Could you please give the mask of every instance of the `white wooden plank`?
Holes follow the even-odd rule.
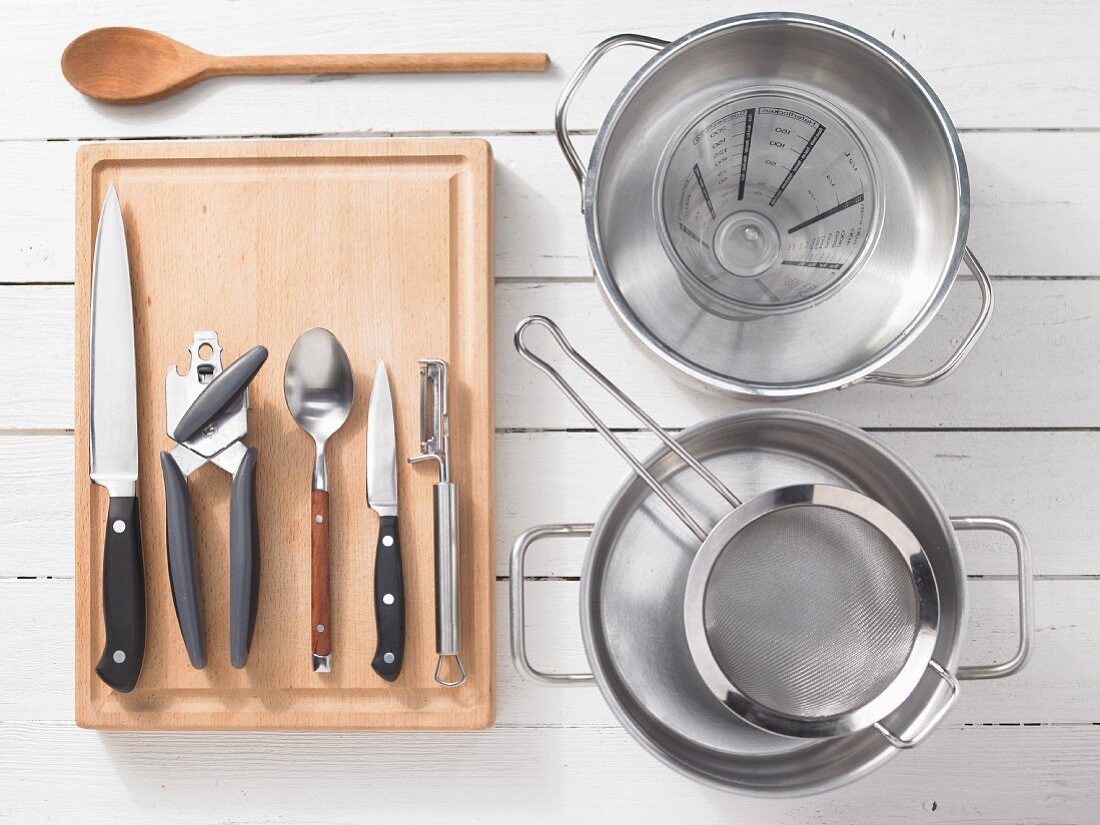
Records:
[[[7,490],[6,503],[0,506],[0,577],[21,575],[72,576],[74,571],[73,546],[73,437],[69,435],[47,436],[6,435],[0,435],[0,488]]]
[[[288,0],[258,4],[196,0],[185,5],[134,0],[120,17],[115,3],[11,0],[0,6],[0,30],[12,33],[0,58],[0,105],[6,113],[2,137],[217,135],[494,129],[528,130],[549,128],[555,100],[566,78],[587,51],[606,36],[627,30],[673,38],[719,17],[755,9],[745,4],[715,6],[702,0],[660,5],[617,0],[594,4],[576,0],[523,4],[521,13],[507,0],[485,0],[453,7],[422,0],[393,4],[347,0],[307,6]],[[837,18],[888,42],[924,74],[961,127],[1094,127],[1100,124],[1100,88],[1091,33],[1100,21],[1095,3],[1065,0],[1052,14],[1045,5],[1018,0],[994,6],[906,0],[884,6],[849,0],[796,0],[788,8]],[[549,50],[554,68],[544,75],[413,77],[237,79],[207,82],[177,97],[142,107],[112,108],[86,101],[66,84],[57,65],[64,46],[83,30],[115,22],[161,30],[197,48],[214,53],[279,53],[376,51]],[[646,52],[625,50],[608,58],[585,89],[572,122],[576,128],[595,128],[616,91],[647,56]]]
[[[73,365],[74,289],[67,286],[5,287],[0,302],[0,324],[9,358],[0,359],[0,383],[5,389],[0,399],[0,409],[8,407],[8,413],[0,412],[0,429],[35,427],[43,429],[71,428],[73,404]]]
[[[1090,489],[1100,462],[1100,432],[887,432],[876,434],[917,470],[951,514],[1001,514],[1015,519],[1024,527],[1034,547],[1036,572],[1043,575],[1100,575],[1100,560],[1095,551],[1100,528],[1100,512],[1084,504],[1082,491]],[[508,554],[517,535],[537,523],[592,521],[627,473],[616,457],[594,433],[501,433],[496,440],[497,575],[508,575]],[[0,505],[0,576],[70,576],[74,573],[72,537],[73,441],[70,435],[0,435],[0,488],[8,491]],[[1002,538],[980,533],[960,535],[969,574],[1014,574],[1014,555]],[[571,576],[579,574],[583,542],[557,541],[532,552],[528,573],[538,576]],[[642,456],[654,446],[655,438],[632,433],[623,436],[627,444]],[[1057,467],[1057,473],[1021,472],[1020,468]]]
[[[61,724],[0,723],[0,815],[18,822],[89,823],[154,820],[162,824],[212,820],[239,823],[357,823],[377,817],[388,823],[421,823],[435,820],[493,822],[521,819],[525,823],[644,823],[728,821],[762,823],[844,822],[851,825],[880,824],[887,810],[890,823],[928,822],[930,816],[950,822],[1077,823],[1093,821],[1100,798],[1095,772],[1100,740],[1095,726],[944,728],[915,751],[903,753],[873,775],[840,791],[799,800],[764,800],[731,795],[699,786],[658,763],[618,728],[551,729],[501,728],[479,733],[404,735],[344,734],[100,735]]]
[[[1100,592],[1100,582],[1093,580],[1043,580],[1036,585],[1037,633],[1033,659],[1020,674],[1007,679],[965,683],[947,724],[980,723],[1100,723],[1100,615],[1094,608]],[[73,714],[73,580],[6,580],[0,581],[0,631],[5,639],[21,641],[0,647],[0,721],[70,721]],[[614,718],[594,686],[550,687],[532,684],[521,678],[510,661],[507,583],[498,582],[496,592],[498,725],[532,727],[614,725]],[[577,581],[527,581],[528,643],[533,664],[552,673],[587,670],[579,629]],[[969,631],[962,659],[969,664],[1004,660],[1014,652],[1016,619],[1014,585],[1005,581],[972,580]],[[27,669],[28,640],[32,640],[33,668]]]
[[[902,428],[951,427],[1089,427],[1095,425],[1100,383],[1100,323],[1100,284],[1089,281],[1006,281],[997,283],[998,304],[990,328],[966,362],[953,375],[935,387],[912,390],[866,385],[812,397],[791,405],[843,417],[860,426]],[[686,388],[648,360],[611,318],[593,283],[501,284],[496,287],[496,424],[502,429],[585,427],[584,420],[539,372],[521,360],[512,350],[512,330],[520,318],[535,311],[555,318],[575,345],[648,409],[666,427],[681,427],[726,410],[745,408],[750,404]],[[9,338],[6,357],[0,361],[0,428],[72,428],[72,288],[63,286],[9,286],[0,305],[0,326]],[[900,370],[926,369],[938,363],[972,321],[977,299],[974,284],[964,279],[924,335],[890,366]],[[633,418],[593,393],[594,404],[615,426],[636,426]]]
[[[997,303],[990,326],[972,353],[953,375],[933,387],[909,390],[886,386],[863,385],[807,398],[786,405],[838,416],[864,427],[918,428],[935,427],[1086,427],[1095,425],[1098,400],[1093,396],[1100,385],[1100,323],[1100,290],[1092,281],[1008,281],[996,283]],[[547,378],[513,352],[513,328],[522,317],[536,312],[554,318],[574,345],[665,427],[683,427],[722,412],[759,405],[688,389],[648,359],[611,317],[594,284],[582,283],[498,286],[496,304],[497,426],[501,428],[577,428],[589,425]],[[962,278],[938,315],[919,339],[889,365],[892,371],[923,371],[938,365],[972,323],[978,301],[974,282]],[[612,426],[637,428],[637,421],[597,389],[588,390],[588,398]],[[555,345],[532,341],[550,356]]]
[[[1019,522],[1031,540],[1037,573],[1048,575],[1100,575],[1096,546],[1100,530],[1100,512],[1084,503],[1082,491],[1092,487],[1100,460],[1100,432],[885,432],[875,434],[915,469],[951,515],[1001,515]],[[630,470],[597,433],[509,433],[497,437],[496,463],[498,574],[506,575],[510,546],[523,531],[537,524],[593,522]],[[962,532],[960,540],[969,574],[1014,575],[1016,555],[1001,535]],[[584,542],[560,539],[546,542],[530,554],[527,574],[538,576],[574,576],[579,574]],[[644,456],[657,446],[657,440],[647,434],[628,433],[622,439],[635,454]],[[57,502],[57,518],[68,512],[68,501]],[[70,569],[67,554],[52,569]],[[52,552],[45,552],[41,561],[52,564]]]
[[[1100,223],[1100,204],[1093,183],[1100,178],[1100,134],[1061,132],[966,133],[963,137],[972,183],[972,219],[970,243],[989,271],[998,276],[1100,276],[1100,259],[1081,241]],[[586,276],[590,271],[577,187],[551,135],[490,136],[496,161],[495,216],[495,272],[498,279]],[[0,212],[6,219],[0,234],[0,282],[69,281],[73,275],[73,191],[75,142],[0,141]],[[586,150],[592,139],[582,138],[578,143]]]

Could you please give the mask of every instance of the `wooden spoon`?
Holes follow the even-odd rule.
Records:
[[[322,74],[545,71],[550,63],[545,53],[434,53],[225,57],[205,54],[156,32],[139,28],[110,27],[92,30],[75,39],[66,49],[61,58],[62,71],[72,86],[87,96],[110,103],[140,103],[154,100],[177,92],[207,78],[230,75]]]

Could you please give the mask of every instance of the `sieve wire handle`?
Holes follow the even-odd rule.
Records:
[[[621,46],[632,45],[657,50],[661,49],[668,45],[668,41],[637,34],[619,34],[606,39],[593,48],[578,67],[564,88],[558,101],[555,112],[555,127],[558,143],[569,165],[581,186],[583,198],[584,181],[586,169],[568,134],[567,121],[568,109],[579,87],[598,61],[608,52]]]
[[[934,660],[930,660],[927,666],[945,681],[950,690],[948,697],[918,733],[912,737],[906,738],[900,737],[895,734],[881,722],[875,722],[873,727],[895,747],[901,749],[908,749],[914,747],[924,740],[928,735],[942,720],[953,705],[958,696],[959,687],[958,680],[949,672]]]
[[[742,503],[717,477],[665,431],[662,427],[577,351],[572,346],[557,325],[546,316],[532,315],[520,321],[514,334],[514,346],[521,356],[549,376],[558,388],[651,489],[660,498],[700,541],[704,541],[708,533],[625,446],[558,371],[545,360],[531,351],[524,340],[527,331],[533,326],[541,326],[547,330],[566,356],[598,384],[705,481],[735,509]]]
[[[593,524],[559,524],[537,526],[528,530],[517,539],[512,550],[509,573],[510,579],[511,655],[516,668],[523,677],[534,683],[554,685],[565,684],[583,684],[592,682],[594,678],[591,673],[551,673],[539,670],[532,666],[527,656],[525,632],[526,628],[524,590],[524,576],[526,553],[537,540],[553,536],[564,536],[587,537],[592,533]]]
[[[928,386],[950,375],[967,356],[983,333],[988,325],[994,305],[994,295],[991,280],[970,248],[966,247],[964,251],[964,261],[975,278],[981,291],[982,303],[977,318],[960,344],[948,359],[939,367],[926,373],[911,375],[882,372],[873,372],[853,383],[874,383],[913,388]]]
[[[958,678],[967,680],[1001,678],[1017,673],[1026,663],[1029,657],[1034,636],[1034,608],[1032,558],[1029,542],[1021,529],[1016,523],[1004,518],[988,516],[953,517],[951,521],[955,530],[981,530],[999,532],[1012,539],[1017,558],[1018,574],[1018,617],[1019,639],[1016,653],[1006,661],[989,665],[971,665],[958,668]]]

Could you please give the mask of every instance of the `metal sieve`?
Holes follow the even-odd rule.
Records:
[[[685,586],[684,615],[686,637],[696,668],[712,693],[741,718],[770,732],[797,737],[828,737],[852,732],[873,725],[887,738],[906,746],[879,721],[902,705],[929,667],[954,687],[954,678],[931,659],[939,622],[938,591],[930,563],[916,537],[894,513],[867,496],[842,487],[816,484],[786,487],[762,493],[723,518],[708,535],[692,563]]]
[[[684,596],[685,631],[694,664],[710,691],[731,711],[754,726],[777,734],[806,738],[838,736],[872,726],[898,748],[916,744],[894,734],[880,721],[904,703],[929,667],[949,685],[952,699],[957,693],[956,678],[932,659],[939,618],[938,592],[932,568],[918,540],[896,514],[865,494],[830,484],[792,485],[768,491],[744,503],[605,376],[574,349],[554,322],[542,316],[529,316],[518,324],[513,341],[518,352],[549,377],[634,471],[702,543],[690,568]],[[639,462],[556,369],[528,348],[524,336],[532,326],[545,327],[566,356],[622,405],[734,508],[706,531],[676,497]]]

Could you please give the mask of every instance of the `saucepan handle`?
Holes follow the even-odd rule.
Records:
[[[930,660],[928,666],[933,671],[947,684],[949,691],[947,699],[943,702],[932,716],[915,735],[905,737],[894,734],[882,721],[874,723],[873,727],[895,747],[901,749],[908,749],[914,747],[924,740],[946,715],[958,697],[958,679],[934,660]]]
[[[884,372],[872,372],[855,383],[875,383],[912,388],[928,386],[950,375],[966,357],[983,333],[989,322],[994,304],[994,296],[991,280],[972,251],[967,247],[964,251],[964,260],[981,290],[982,302],[977,318],[968,332],[951,356],[939,367],[926,373],[910,375]]]
[[[519,537],[513,547],[510,564],[511,653],[515,666],[522,676],[535,683],[553,685],[590,683],[595,679],[591,673],[550,673],[538,670],[529,663],[526,650],[525,628],[524,573],[526,555],[531,546],[540,539],[555,536],[589,537],[593,528],[593,524],[558,524],[533,527]]]
[[[957,672],[959,678],[967,680],[1002,678],[1015,674],[1025,665],[1030,655],[1034,634],[1034,611],[1032,557],[1029,544],[1023,532],[1017,524],[1005,518],[988,516],[952,517],[952,524],[955,530],[982,530],[999,532],[1009,537],[1014,545],[1017,558],[1018,575],[1018,616],[1019,638],[1017,649],[1012,657],[1002,662],[993,664],[961,666]]]
[[[637,34],[619,34],[606,39],[593,48],[576,70],[564,88],[558,101],[555,113],[555,127],[558,143],[583,192],[586,169],[568,134],[567,123],[568,109],[579,87],[598,61],[608,52],[621,46],[632,45],[657,50],[661,49],[668,45],[668,41]]]
[[[903,737],[894,733],[881,722],[875,723],[874,728],[895,747],[905,749],[913,747],[923,740],[942,720],[958,696],[958,680],[1001,678],[1015,673],[1023,667],[1029,657],[1034,629],[1033,602],[1033,580],[1030,547],[1020,527],[1010,520],[998,517],[971,516],[951,518],[955,530],[982,530],[999,532],[1011,537],[1017,556],[1018,572],[1019,641],[1016,653],[1006,661],[989,665],[960,666],[955,677],[933,660],[928,664],[948,685],[949,695],[932,716],[915,735]]]

